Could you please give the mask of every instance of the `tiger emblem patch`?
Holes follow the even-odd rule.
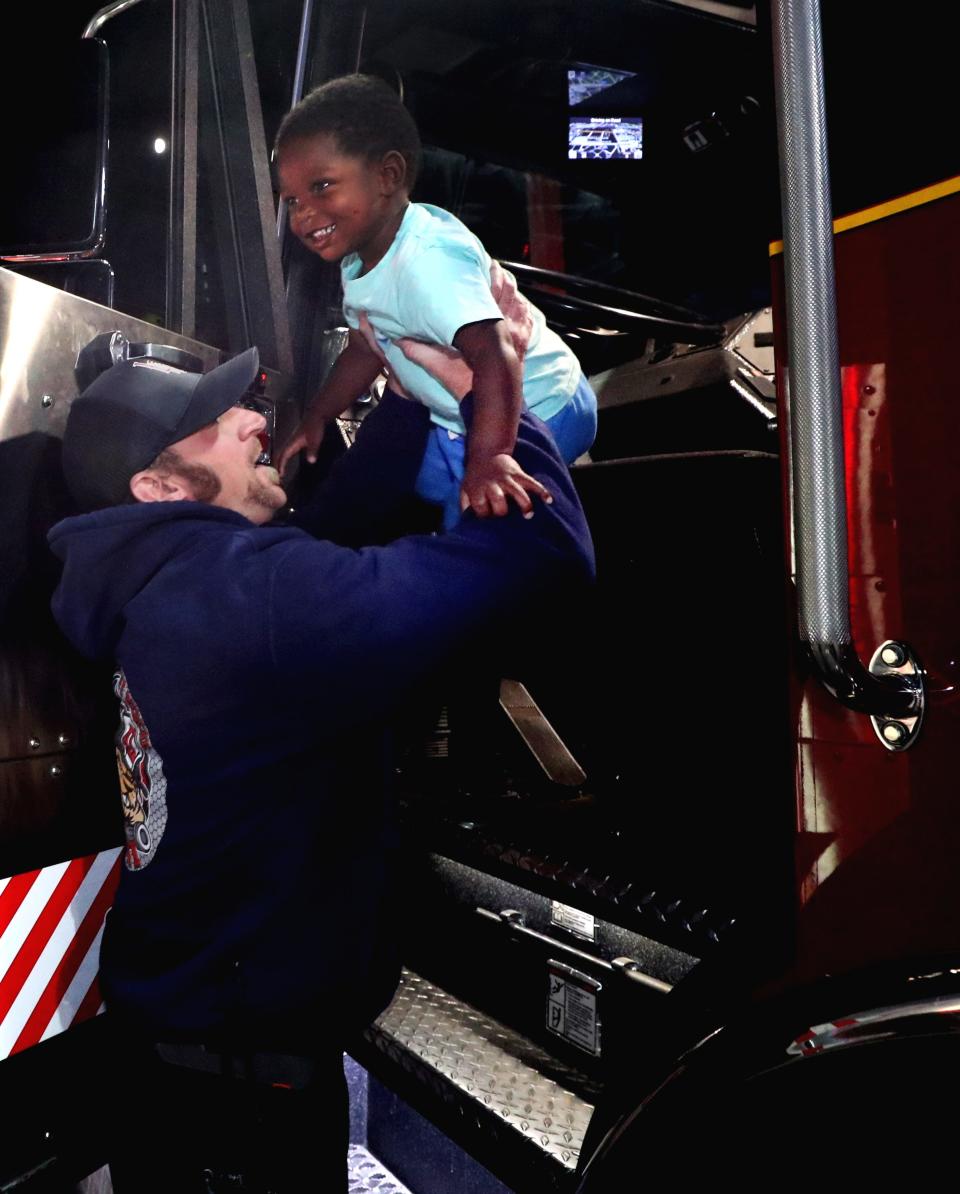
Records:
[[[120,669],[113,678],[113,686],[120,703],[121,724],[116,737],[116,756],[125,829],[124,864],[128,870],[139,870],[150,864],[161,839],[167,822],[166,783],[161,758],[152,744],[149,733],[138,706],[130,691],[124,673]]]

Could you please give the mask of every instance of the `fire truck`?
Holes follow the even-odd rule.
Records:
[[[415,198],[449,208],[470,226],[577,354],[600,399],[598,440],[572,470],[595,538],[599,574],[576,649],[454,690],[399,722],[396,779],[409,873],[402,911],[405,967],[395,999],[346,1058],[353,1105],[352,1189],[593,1194],[637,1189],[645,1178],[722,1177],[742,1183],[938,1172],[952,1156],[951,1096],[960,1013],[960,858],[957,604],[960,410],[946,352],[960,314],[960,180],[949,42],[936,7],[786,0],[511,0],[117,0],[16,19],[6,46],[37,74],[7,73],[7,185],[0,216],[0,444],[4,480],[0,644],[0,1191],[106,1190],[103,1122],[122,1115],[151,1148],[151,1109],[117,1106],[114,1061],[106,1060],[96,957],[122,844],[110,675],[71,652],[48,613],[57,571],[44,534],[71,509],[57,454],[83,346],[106,331],[129,352],[203,370],[256,343],[263,363],[257,397],[279,450],[344,342],[338,274],[288,236],[271,169],[270,144],[283,113],[316,84],[357,69],[386,79],[417,118],[426,151]],[[377,386],[359,398],[290,491],[294,504],[311,491],[379,401]],[[589,126],[617,131],[631,152],[581,153]]]

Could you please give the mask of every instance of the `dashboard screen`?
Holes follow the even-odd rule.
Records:
[[[599,117],[577,118],[571,117],[569,121],[568,158],[575,159],[638,160],[643,157],[643,120],[639,117]]]
[[[626,79],[634,77],[634,72],[630,72],[604,68],[582,66],[567,70],[569,107],[575,107],[588,99]]]

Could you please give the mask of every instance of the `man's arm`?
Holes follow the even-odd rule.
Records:
[[[514,451],[518,465],[552,491],[552,504],[537,503],[532,519],[513,509],[504,518],[477,520],[469,512],[453,530],[441,536],[409,536],[385,547],[354,551],[304,539],[292,541],[272,566],[268,619],[275,682],[316,709],[319,730],[331,734],[388,712],[411,686],[502,616],[518,617],[558,589],[583,584],[593,573],[593,553],[588,528],[568,471],[541,422],[523,414]]]
[[[351,329],[347,346],[336,360],[323,386],[309,405],[299,426],[282,450],[277,467],[281,475],[295,455],[302,450],[306,450],[306,458],[311,463],[315,462],[327,421],[341,414],[372,384],[383,368],[381,360],[371,349],[361,334]]]

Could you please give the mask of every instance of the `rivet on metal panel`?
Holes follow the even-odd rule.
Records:
[[[29,745],[32,750],[39,750],[41,745],[40,741],[37,737],[33,736],[29,740]]]
[[[62,773],[62,768],[56,765],[52,765],[49,772],[50,776],[55,778],[60,776]]]
[[[49,394],[43,394],[41,397],[41,406],[45,409],[51,409],[55,404],[56,400],[54,396]]]

